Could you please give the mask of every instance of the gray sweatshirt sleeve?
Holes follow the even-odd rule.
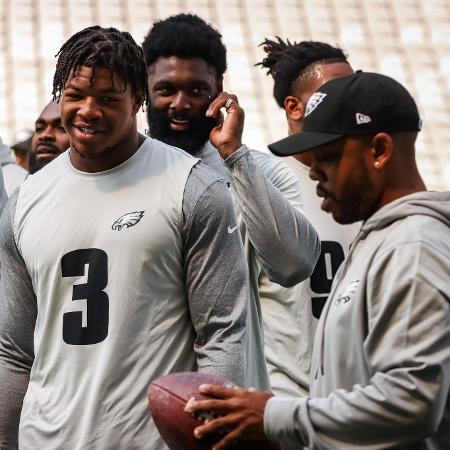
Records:
[[[7,202],[7,196],[4,184],[3,172],[0,166],[0,215]]]
[[[244,222],[251,242],[262,265],[269,279],[285,287],[290,287],[306,279],[311,275],[320,254],[320,240],[314,228],[301,210],[301,204],[300,193],[295,176],[285,164],[272,159],[273,155],[261,155],[267,159],[268,164],[260,166],[257,162],[248,148],[244,146],[224,161],[229,168],[232,181],[232,188],[242,213]]]
[[[184,196],[183,211],[185,218],[185,238],[184,253],[186,277],[186,285],[192,322],[196,333],[195,348],[199,371],[225,376],[241,386],[244,381],[245,355],[245,333],[247,306],[249,298],[248,276],[242,242],[236,224],[232,200],[225,183],[203,164],[199,163],[193,169],[187,181]],[[231,234],[228,227],[236,228]]]
[[[275,440],[306,445],[312,450],[333,448],[364,449],[385,449],[415,443],[436,432],[441,422],[444,412],[449,416],[450,356],[450,301],[448,287],[448,255],[442,255],[439,250],[426,249],[417,244],[406,249],[402,245],[390,251],[371,268],[368,279],[368,334],[365,344],[367,362],[372,372],[367,385],[357,384],[349,391],[340,389],[323,398],[283,399],[275,397],[269,400],[265,412],[264,423],[267,436]],[[424,262],[420,271],[410,269],[419,258]],[[448,448],[444,445],[436,448]]]
[[[31,367],[34,360],[33,337],[37,313],[36,299],[29,274],[22,258],[17,249],[13,233],[13,228],[15,209],[18,190],[11,197],[5,208],[0,221],[0,350],[0,450],[17,448],[18,427],[23,398],[27,389]]]

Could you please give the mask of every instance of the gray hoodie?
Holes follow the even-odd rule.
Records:
[[[27,176],[27,172],[15,163],[11,155],[11,149],[6,145],[5,145],[0,136],[0,165],[3,172],[4,184],[5,189],[8,196],[20,185]]]
[[[310,398],[271,398],[266,407],[264,421],[266,434],[273,440],[280,440],[289,445],[306,446],[312,449],[382,449],[386,448],[450,450],[450,405],[449,396],[450,374],[450,192],[422,192],[403,197],[383,207],[364,223],[334,281],[333,287],[318,326],[312,359]]]

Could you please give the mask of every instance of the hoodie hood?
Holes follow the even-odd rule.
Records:
[[[7,145],[3,143],[3,142],[0,136],[0,165],[2,165],[10,163],[14,163],[14,161],[12,158],[11,153],[11,149]]]
[[[363,223],[358,238],[363,239],[372,231],[381,229],[386,227],[395,221],[413,215],[423,215],[430,216],[443,222],[446,226],[450,228],[450,192],[422,191],[402,197],[384,206]]]

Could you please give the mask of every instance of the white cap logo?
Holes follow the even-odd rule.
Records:
[[[316,92],[310,98],[307,104],[305,112],[305,117],[309,115],[313,110],[317,108],[317,107],[323,100],[327,95],[326,93]]]
[[[373,120],[368,116],[360,113],[356,113],[356,121],[358,125],[363,124],[365,124],[370,122]]]

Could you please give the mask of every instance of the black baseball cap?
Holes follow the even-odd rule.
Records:
[[[375,73],[359,71],[351,75],[334,79],[325,83],[312,95],[307,104],[305,114],[303,131],[269,145],[269,149],[278,156],[287,156],[307,151],[348,135],[373,134],[380,132],[408,132],[421,131],[421,122],[415,101],[406,89],[399,83],[390,77]]]

